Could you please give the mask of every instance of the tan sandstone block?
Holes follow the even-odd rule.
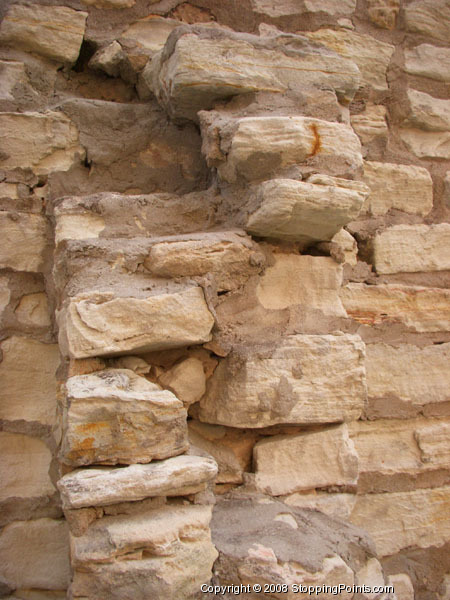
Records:
[[[428,94],[412,89],[408,89],[407,94],[409,105],[409,115],[403,124],[423,129],[427,131],[450,131],[450,100],[436,98]]]
[[[67,464],[76,466],[89,464],[146,463],[154,459],[161,459],[180,454],[188,449],[186,419],[186,412],[182,404],[171,392],[167,391],[126,369],[109,369],[92,374],[70,377],[66,384],[68,406],[67,410],[65,435],[61,452],[62,460]]]
[[[347,185],[343,179],[328,177],[326,182],[316,181],[313,177],[311,182],[305,182],[288,179],[274,179],[263,183],[252,191],[250,200],[251,206],[256,208],[248,216],[246,228],[251,234],[265,237],[283,239],[300,242],[305,247],[316,241],[329,241],[344,225],[357,218],[366,196],[364,183],[359,190]]]
[[[163,48],[171,32],[177,27],[184,24],[176,19],[165,18],[152,14],[134,22],[121,33],[120,41],[127,49],[130,45],[129,54],[133,54],[132,46],[136,46],[140,51],[144,52],[147,56],[151,57]]]
[[[16,317],[20,323],[26,326],[49,327],[51,324],[49,312],[49,308],[46,294],[42,292],[23,295],[15,311]]]
[[[404,548],[411,547],[427,548],[433,546],[440,546],[449,541],[450,537],[450,487],[434,488],[405,492],[359,495],[350,518],[352,523],[367,530],[375,542],[378,556],[382,557],[395,554]]]
[[[256,291],[257,299],[265,309],[280,310],[291,306],[302,305],[319,310],[328,315],[343,317],[347,316],[339,297],[339,291],[342,284],[342,267],[336,263],[333,259],[326,257],[303,256],[290,254],[274,254],[275,264],[267,269],[259,281]]]
[[[8,268],[18,271],[41,272],[43,268],[44,254],[48,244],[47,237],[47,220],[41,215],[0,211],[0,226],[2,230],[2,238],[0,242],[0,268]]]
[[[0,162],[0,167],[9,169],[20,168],[30,168],[38,175],[46,175],[54,171],[67,171],[74,165],[81,162],[85,155],[85,150],[79,143],[78,131],[70,119],[60,112],[48,110],[46,112],[4,113],[0,113],[0,127],[4,134],[1,140],[0,147],[1,155],[6,156]]]
[[[350,317],[363,324],[373,326],[389,323],[401,323],[418,332],[450,331],[450,314],[448,307],[450,300],[450,291],[443,288],[432,288],[391,284],[370,285],[355,283],[349,283],[341,289],[340,295],[345,309]]]
[[[450,247],[450,222],[431,225],[397,225],[389,228],[375,236],[373,243],[373,260],[376,271],[381,274],[387,274],[403,272],[421,272],[450,270],[450,252],[445,250]]]
[[[367,7],[370,20],[377,25],[383,28],[391,30],[395,28],[396,21],[400,7],[400,0],[368,0]]]
[[[421,453],[421,459],[425,464],[430,466],[430,468],[439,466],[444,468],[448,468],[450,461],[450,421],[435,421],[433,422],[425,423],[420,427],[415,430],[415,438]]]
[[[407,31],[417,32],[448,43],[450,35],[450,8],[446,0],[416,0],[405,6],[405,20]]]
[[[408,213],[417,214],[424,216],[429,213],[433,206],[433,184],[431,176],[427,169],[411,165],[407,165],[366,161],[364,165],[364,172],[363,179],[370,189],[370,193],[363,208],[376,216],[385,214],[392,208]]]
[[[292,335],[285,337],[276,348],[261,347],[254,351],[236,348],[228,357],[221,361],[207,385],[207,392],[200,402],[200,421],[236,427],[258,428],[281,423],[290,424],[325,423],[358,420],[364,406],[366,396],[364,362],[364,345],[358,335]]]
[[[206,378],[202,361],[194,357],[191,357],[177,364],[171,369],[158,378],[158,382],[165,388],[167,388],[175,394],[179,400],[181,400],[186,408],[190,405],[200,400],[206,389]]]
[[[65,590],[69,584],[70,578],[69,543],[68,528],[65,521],[44,518],[30,521],[17,521],[5,526],[0,535],[0,575],[11,588],[33,588],[49,590]]]
[[[315,491],[311,493],[297,492],[286,496],[283,500],[287,505],[299,508],[306,508],[319,511],[333,518],[342,521],[348,521],[356,502],[356,494],[346,493],[340,493],[318,492]]]
[[[395,48],[393,45],[382,42],[368,35],[364,35],[343,30],[337,31],[329,29],[322,29],[315,32],[307,33],[308,38],[324,45],[345,57],[354,60],[360,70],[362,79],[361,85],[371,87],[377,91],[386,91],[388,88],[386,78],[386,73],[390,60]]]
[[[450,82],[450,48],[434,46],[430,44],[421,44],[413,48],[405,50],[405,70],[408,74],[421,76],[439,81]]]
[[[263,14],[273,18],[302,15],[306,13],[325,13],[333,17],[336,16],[349,15],[353,13],[356,7],[356,0],[324,0],[318,3],[313,0],[303,0],[299,2],[298,0],[253,0],[252,5],[253,10],[257,13]]]
[[[256,443],[254,448],[255,478],[256,486],[265,493],[275,496],[289,494],[299,491],[338,485],[355,485],[358,477],[358,457],[353,444],[349,437],[346,424],[322,431],[289,435],[278,435],[269,437]]]
[[[65,311],[59,316],[60,326],[60,346],[74,358],[85,358],[98,355],[104,356],[165,349],[202,343],[211,340],[210,332],[215,321],[207,307],[202,289],[198,287],[191,287],[180,292],[154,295],[146,298],[116,297],[108,292],[86,294],[71,298]]]
[[[117,9],[130,8],[134,6],[137,0],[82,0],[82,3],[88,6],[93,6],[100,9]]]
[[[102,216],[90,213],[86,211],[84,214],[56,214],[55,241],[57,244],[65,240],[76,239],[81,239],[98,238],[105,227],[105,222]]]
[[[375,140],[387,140],[388,132],[388,127],[386,121],[386,108],[382,105],[376,105],[368,102],[364,112],[350,116],[351,124],[356,133],[360,139],[362,144],[366,145]]]
[[[8,277],[0,277],[0,322],[2,318],[4,311],[10,302],[11,294],[9,287],[9,282]]]
[[[2,482],[0,490],[0,501],[15,498],[35,498],[52,495],[56,491],[49,477],[49,471],[52,455],[45,443],[38,439],[24,435],[0,431],[0,448],[2,459],[0,465],[0,478]]]
[[[344,229],[339,230],[333,237],[331,242],[337,246],[343,257],[343,262],[355,266],[357,263],[358,250],[358,246],[355,238],[348,232]]]
[[[393,585],[394,587],[396,598],[399,600],[414,600],[415,597],[414,588],[410,578],[407,574],[403,573],[397,573],[399,574],[389,575],[387,579],[389,585]]]
[[[54,425],[56,417],[56,371],[61,361],[57,344],[44,344],[38,341],[27,338],[14,336],[5,340],[1,344],[3,359],[0,365],[0,419],[12,421],[34,421],[46,425]]]

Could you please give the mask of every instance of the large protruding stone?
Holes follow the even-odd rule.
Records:
[[[236,349],[220,363],[208,384],[207,391],[200,403],[200,419],[205,422],[222,424],[234,427],[263,427],[280,423],[291,424],[326,423],[357,420],[364,406],[366,394],[364,364],[364,345],[358,335],[293,335],[287,337],[275,348],[261,346],[252,350]]]
[[[359,84],[359,71],[352,59],[340,57],[334,52],[310,43],[305,37],[288,34],[261,38],[253,35],[234,32],[227,30],[196,25],[180,27],[170,35],[164,49],[155,55],[144,71],[144,78],[162,105],[172,116],[196,119],[196,114],[199,110],[212,108],[215,101],[236,95],[259,91],[282,94],[289,91],[300,94],[305,86],[330,87],[346,102],[352,99]]]
[[[186,419],[186,412],[182,404],[171,392],[162,390],[156,385],[126,369],[110,369],[88,375],[70,377],[66,383],[67,401],[66,429],[61,452],[62,461],[70,465],[147,463],[154,459],[161,459],[180,454],[188,449]]]
[[[162,293],[146,297],[118,297],[109,292],[95,292],[71,298],[59,318],[60,328],[60,343],[64,352],[75,358],[83,358],[100,355],[104,356],[165,349],[202,343],[211,340],[210,332],[215,321],[207,306],[203,292],[200,287],[191,287],[175,293]]]
[[[318,241],[330,241],[343,226],[357,217],[368,192],[364,185],[337,178],[327,177],[324,181],[313,178],[311,183],[286,179],[276,179],[264,182],[254,190],[249,202],[251,207],[246,226],[248,232],[262,237],[277,238],[300,242],[304,247]]]

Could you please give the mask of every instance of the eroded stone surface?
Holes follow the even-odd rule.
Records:
[[[48,245],[47,234],[47,223],[45,218],[40,215],[4,211],[0,211],[0,224],[2,231],[2,239],[0,243],[0,268],[10,268],[16,271],[40,272],[43,270],[45,254]]]
[[[356,7],[356,0],[345,0],[341,1],[331,0],[325,0],[319,4],[310,0],[303,0],[299,2],[296,0],[253,0],[252,5],[255,12],[263,14],[273,18],[281,17],[302,15],[306,13],[318,13],[322,12],[328,15],[333,16],[349,15],[353,13]]]
[[[450,8],[446,0],[416,0],[405,6],[405,19],[407,30],[420,33],[448,43],[450,32]]]
[[[388,133],[388,129],[386,121],[386,108],[382,105],[378,105],[367,103],[365,111],[351,116],[351,124],[360,139],[362,144],[365,146],[376,140],[381,140],[386,143]]]
[[[405,50],[405,71],[412,75],[416,75],[444,82],[450,82],[450,49],[443,47],[439,47],[428,44],[421,44],[413,48]]]
[[[22,297],[14,313],[21,324],[26,326],[49,327],[51,323],[49,313],[49,308],[46,294],[42,292],[37,292],[39,293],[27,294]]]
[[[368,0],[367,6],[368,8],[368,13],[370,20],[380,27],[387,29],[394,29],[399,11],[400,7],[400,0]]]
[[[261,347],[249,352],[236,350],[220,363],[208,384],[206,394],[200,402],[200,419],[205,422],[222,424],[237,427],[262,427],[279,423],[301,424],[349,421],[358,418],[364,406],[366,393],[364,375],[364,345],[358,336],[348,335],[335,336],[287,335],[275,349]]]
[[[186,421],[186,412],[182,404],[171,392],[162,390],[156,385],[126,369],[108,369],[89,375],[82,375],[69,378],[66,384],[68,405],[66,420],[66,431],[61,452],[62,459],[65,463],[76,466],[91,464],[114,464],[147,463],[154,459],[161,459],[180,454],[188,449]]]
[[[194,357],[191,357],[177,364],[158,378],[159,383],[165,388],[173,392],[183,403],[185,407],[200,400],[206,389],[206,378],[202,361]]]

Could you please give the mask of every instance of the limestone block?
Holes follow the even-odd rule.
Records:
[[[15,498],[35,498],[52,495],[55,491],[48,474],[52,457],[50,450],[41,440],[29,436],[0,431],[0,444],[2,460],[0,464],[0,477],[2,484],[0,491],[0,501]]]
[[[376,216],[385,214],[392,208],[405,212],[424,216],[430,212],[433,206],[433,184],[431,176],[427,169],[411,165],[407,165],[366,161],[364,165],[364,172],[363,179],[370,189],[370,193],[363,208]]]
[[[149,255],[143,264],[152,274],[164,277],[188,277],[205,275],[211,273],[217,286],[218,291],[231,290],[243,285],[251,275],[258,273],[265,258],[247,235],[234,232],[226,232],[222,233],[200,234],[193,239],[168,241],[157,243],[152,247]]]
[[[196,114],[199,110],[212,108],[214,102],[219,99],[252,92],[285,93],[288,89],[298,94],[307,86],[326,87],[334,89],[339,96],[348,101],[352,99],[359,84],[359,72],[352,57],[344,58],[331,51],[310,44],[304,37],[290,35],[289,53],[286,49],[287,40],[282,36],[267,38],[196,25],[181,27],[171,39],[171,44],[155,56],[143,73],[143,77],[162,105],[172,116],[196,119]]]
[[[218,165],[218,175],[226,181],[233,183],[240,177],[248,181],[266,179],[283,168],[304,163],[313,158],[320,164],[322,170],[338,176],[354,173],[362,166],[361,146],[358,138],[350,127],[344,124],[331,122],[305,117],[267,116],[269,117],[247,117],[239,119],[235,122],[235,128],[225,162]],[[204,134],[208,136],[208,131],[204,129]]]
[[[186,408],[190,405],[200,400],[206,389],[206,377],[204,372],[203,363],[195,357],[191,357],[177,364],[171,369],[163,374],[158,380],[163,387],[170,390],[181,400]]]
[[[358,263],[357,262],[358,248],[356,240],[351,234],[344,229],[339,230],[333,237],[331,242],[336,245],[342,254],[344,259],[343,262],[354,266]]]
[[[117,41],[113,41],[112,43],[98,50],[92,57],[89,62],[89,68],[102,71],[112,77],[119,77],[127,59],[126,55],[121,46]]]
[[[371,103],[367,103],[365,111],[358,114],[351,115],[350,120],[353,128],[361,141],[362,145],[369,145],[372,141],[381,139],[387,141],[388,129],[386,121],[386,108],[382,105],[376,105]]]
[[[0,244],[0,268],[8,268],[18,271],[41,272],[43,268],[44,254],[48,244],[47,237],[47,222],[44,216],[34,214],[30,214],[4,211],[0,211],[0,225],[2,232],[2,238]]]
[[[377,91],[386,91],[388,87],[386,79],[386,74],[390,61],[392,55],[395,49],[393,45],[382,42],[370,36],[344,30],[321,29],[315,32],[309,32],[306,34],[309,39],[320,43],[333,50],[344,57],[354,60],[360,70],[361,76],[361,85],[370,87]]]
[[[358,477],[358,456],[348,434],[347,425],[344,424],[327,430],[289,435],[275,435],[257,442],[254,448],[255,482],[258,489],[265,493],[275,496],[289,494],[300,491],[339,485],[355,485]]]
[[[341,180],[334,178],[330,178],[329,185],[317,185],[313,183],[286,179],[276,179],[264,182],[253,190],[249,205],[253,208],[247,219],[246,228],[251,234],[259,236],[300,242],[303,248],[318,241],[329,241],[345,225],[356,218],[363,204],[366,194],[357,191],[340,184]]]
[[[285,17],[291,17],[308,13],[325,13],[332,17],[352,14],[356,7],[356,0],[344,0],[340,2],[335,0],[326,0],[318,4],[312,0],[303,0],[300,2],[297,0],[252,0],[252,7],[254,12],[266,15],[272,18]]]
[[[0,41],[5,44],[31,52],[59,62],[73,64],[77,60],[84,34],[87,13],[73,10],[63,6],[51,6],[32,5],[28,6],[13,4],[9,9],[0,27]]]
[[[180,454],[188,449],[186,419],[186,412],[181,403],[171,392],[162,390],[156,385],[126,369],[109,369],[92,374],[70,377],[66,384],[68,406],[66,420],[66,430],[61,452],[62,460],[67,464],[77,466],[91,464],[118,464],[147,463],[154,459],[161,459]]]
[[[100,355],[104,356],[165,349],[202,343],[211,340],[210,332],[214,323],[213,317],[207,307],[201,288],[192,287],[176,293],[152,295],[146,298],[116,297],[108,292],[87,294],[71,298],[65,311],[60,317],[60,344],[73,358],[83,358]]]
[[[446,421],[441,421],[430,424],[424,424],[415,430],[415,438],[421,453],[421,460],[427,465],[431,467],[436,466],[447,468],[449,464],[450,456],[450,422]]]
[[[39,95],[30,83],[26,70],[25,63],[11,60],[0,60],[0,109],[3,111],[13,111],[26,109],[34,104],[40,105]]]
[[[300,508],[306,508],[320,511],[334,519],[338,519],[342,521],[348,521],[356,501],[356,494],[344,493],[314,492],[314,493],[297,492],[283,498],[283,501],[289,506]]]
[[[450,315],[448,309],[448,304],[450,300],[450,291],[443,288],[435,288],[392,284],[370,285],[355,283],[349,283],[341,289],[340,295],[345,309],[350,317],[363,324],[373,326],[388,324],[401,323],[415,331],[420,332],[450,331]]]
[[[47,110],[46,112],[0,113],[0,129],[4,132],[0,145],[0,156],[5,157],[0,162],[2,169],[31,168],[36,175],[45,175],[55,171],[67,171],[73,165],[82,161],[85,155],[84,148],[79,144],[77,128],[63,113]]]
[[[255,432],[239,430],[216,425],[209,425],[191,419],[188,423],[189,440],[192,445],[205,451],[214,458],[218,466],[218,471],[216,483],[243,483],[243,473],[250,471],[251,467],[253,447],[258,437]]]
[[[397,225],[389,228],[375,236],[373,243],[373,260],[376,271],[381,274],[404,272],[420,272],[450,270],[450,253],[442,249],[450,247],[450,222],[432,225]]]
[[[44,344],[36,340],[28,338],[14,336],[4,340],[1,344],[3,359],[0,365],[0,419],[12,421],[22,421],[35,422],[45,425],[54,425],[56,416],[56,373],[60,360],[59,350],[57,344]]]
[[[214,479],[217,472],[217,466],[213,459],[196,456],[190,456],[184,455],[166,459],[157,463],[145,464],[135,464],[127,467],[115,468],[104,467],[100,468],[78,469],[62,477],[57,484],[62,498],[64,509],[76,509],[92,506],[103,506],[125,502],[132,502],[151,497],[164,496],[180,496],[195,493],[204,489],[206,483]]]
[[[402,128],[400,131],[400,137],[408,149],[419,158],[427,158],[431,159],[435,158],[450,159],[450,132],[438,132],[422,131],[417,129],[407,128]]]
[[[206,394],[200,402],[200,421],[237,427],[263,427],[280,423],[291,424],[324,423],[357,420],[364,406],[366,394],[364,365],[364,345],[357,335],[292,335],[284,338],[276,348],[261,347],[254,350],[236,349],[221,362],[208,382]]]
[[[70,576],[69,547],[68,529],[65,521],[45,518],[28,521],[17,521],[6,526],[0,534],[0,575],[11,588],[33,588],[49,590],[65,590],[69,584]]]
[[[267,269],[259,281],[256,291],[256,295],[258,300],[264,308],[275,310],[281,310],[290,306],[300,305],[319,310],[328,315],[343,317],[347,316],[339,297],[339,291],[342,284],[342,267],[336,263],[333,259],[326,257],[303,256],[291,254],[274,254],[275,264]]]
[[[129,8],[134,6],[137,0],[82,0],[82,3],[88,6],[93,6],[100,9],[118,9]],[[149,3],[152,4],[152,2]]]
[[[368,10],[368,14],[371,21],[380,27],[391,30],[395,28],[396,21],[400,7],[400,0],[368,0],[367,6]]]
[[[55,240],[57,244],[64,240],[75,239],[85,239],[98,238],[100,233],[105,229],[105,222],[102,216],[90,213],[86,211],[85,214],[61,214],[56,217]]]
[[[171,32],[177,27],[184,24],[176,19],[166,18],[151,14],[151,15],[138,20],[133,23],[123,31],[119,39],[126,49],[129,57],[133,65],[138,59],[139,53],[146,57],[142,65],[143,68],[147,59],[152,57],[163,48]]]
[[[395,594],[398,600],[414,600],[415,596],[414,592],[414,588],[410,578],[406,573],[397,573],[399,574],[389,575],[387,579],[389,585],[394,585]]]
[[[74,598],[90,597],[109,598],[116,600],[127,598],[166,598],[170,600],[188,599],[197,594],[202,584],[210,581],[212,565],[218,554],[211,542],[209,526],[211,515],[211,506],[170,506],[130,516],[106,517],[95,522],[83,536],[71,538],[72,558],[75,569],[72,592]]]
[[[377,586],[384,586],[385,582],[382,566],[376,558],[370,558],[362,568],[357,571],[355,579],[356,585],[367,586],[372,589]],[[363,597],[369,600],[374,600],[379,597],[379,593],[373,592],[363,592]]]
[[[24,295],[21,299],[15,310],[15,314],[20,324],[27,326],[48,327],[51,325],[48,303],[46,294],[42,292]]]
[[[8,305],[10,301],[11,295],[11,291],[10,293],[8,278],[6,277],[0,277],[0,321],[1,321],[5,309]]]
[[[423,34],[447,43],[450,35],[450,9],[447,0],[416,0],[405,6],[405,21],[407,30]]]
[[[408,74],[421,76],[448,83],[450,80],[450,49],[443,47],[437,47],[430,44],[422,44],[410,49],[405,49],[405,70]]]
[[[387,344],[378,343],[366,345],[366,365],[368,392],[369,398],[393,397],[411,405],[424,406],[428,404],[435,404],[450,401],[450,375],[448,367],[450,356],[450,343],[426,346],[422,348],[407,344],[394,347]]]
[[[407,92],[410,113],[404,123],[405,126],[417,127],[426,131],[439,131],[448,132],[450,129],[450,100],[440,99],[434,97],[428,94],[410,88]]]
[[[365,528],[374,540],[378,556],[381,557],[395,554],[404,548],[411,547],[425,548],[442,545],[450,540],[450,487],[416,490],[411,492],[404,492],[358,495],[354,509],[349,520],[354,524]]]

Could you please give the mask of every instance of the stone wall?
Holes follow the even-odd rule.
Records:
[[[228,595],[200,592],[201,585],[274,585],[272,591],[241,593],[246,598],[298,598],[293,585],[394,585],[395,593],[343,594],[354,599],[450,600],[450,9],[448,0],[126,0],[4,0],[0,7],[0,327],[0,476],[0,597],[15,600],[185,600]]]

